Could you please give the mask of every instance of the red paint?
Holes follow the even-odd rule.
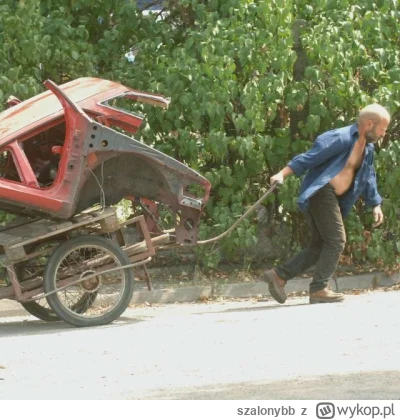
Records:
[[[132,143],[129,137],[116,134],[112,127],[118,127],[132,134],[136,133],[142,122],[142,117],[108,106],[103,102],[124,95],[124,99],[143,102],[166,108],[170,101],[161,95],[138,91],[114,82],[93,78],[81,78],[59,86],[50,81],[44,82],[48,90],[21,103],[16,97],[9,100],[10,108],[0,113],[0,151],[1,155],[0,182],[0,208],[17,213],[36,213],[62,219],[74,216],[79,200],[86,181],[102,163],[119,156],[129,156],[134,165],[145,162],[159,174],[160,178],[154,181],[153,195],[157,194],[157,200],[169,205],[176,211],[181,210],[181,222],[177,229],[178,242],[185,241],[195,242],[200,214],[209,197],[211,185],[204,177],[182,164],[138,142]],[[195,208],[183,191],[191,183],[203,185],[205,196],[196,198],[202,206]],[[183,225],[187,217],[194,221],[197,229],[190,233]],[[121,173],[121,182],[130,177],[130,172]],[[107,141],[99,137],[103,132],[107,134]],[[143,176],[143,183],[149,182],[149,177]],[[165,186],[160,190],[158,185],[163,182]],[[118,179],[118,173],[114,171],[112,175]],[[155,214],[156,208],[150,207]]]

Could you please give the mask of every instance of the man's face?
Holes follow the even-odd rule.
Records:
[[[384,137],[386,133],[387,128],[390,122],[389,120],[382,118],[380,122],[375,122],[371,120],[370,121],[370,125],[369,123],[370,128],[367,128],[365,132],[365,136],[367,143],[375,143]]]

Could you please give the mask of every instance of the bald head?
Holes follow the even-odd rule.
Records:
[[[388,111],[382,106],[378,104],[372,104],[363,108],[360,112],[358,117],[358,121],[359,123],[363,122],[367,120],[371,120],[377,123],[381,122],[382,120],[386,120],[390,123],[390,115]]]
[[[371,104],[362,109],[359,114],[357,123],[359,131],[360,136],[365,138],[368,143],[374,143],[381,139],[385,134],[388,126],[390,122],[390,115],[388,111],[382,106],[378,104]]]

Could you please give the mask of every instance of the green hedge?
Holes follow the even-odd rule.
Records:
[[[206,176],[213,184],[212,196],[203,219],[201,237],[206,238],[224,231],[268,188],[269,177],[287,163],[292,156],[309,148],[316,135],[325,130],[351,123],[362,106],[375,101],[387,106],[394,116],[390,132],[378,151],[376,163],[380,191],[385,198],[384,209],[387,218],[384,227],[369,235],[370,215],[360,203],[347,221],[349,245],[348,254],[358,260],[391,266],[396,265],[397,210],[399,202],[399,139],[400,70],[398,48],[400,17],[398,2],[389,1],[319,0],[310,5],[308,1],[266,0],[172,0],[164,2],[168,11],[161,20],[157,15],[141,16],[132,0],[98,1],[89,7],[86,1],[41,1],[40,7],[31,2],[16,2],[9,0],[0,5],[0,75],[0,97],[3,101],[10,94],[26,98],[42,89],[41,82],[48,77],[59,83],[77,77],[91,75],[117,80],[138,89],[161,93],[172,98],[171,107],[165,112],[148,108],[147,126],[142,131],[142,140],[186,163]],[[279,239],[296,249],[304,240],[304,220],[297,210],[296,198],[300,180],[293,178],[265,203],[269,222],[289,225],[292,235]],[[240,249],[252,247],[257,240],[258,223],[252,217],[222,243],[222,249],[217,252],[199,251],[202,262],[208,266],[217,266],[223,251],[229,255]],[[134,45],[139,51],[134,64],[128,63],[124,55]],[[364,249],[366,236],[370,239],[368,248]]]

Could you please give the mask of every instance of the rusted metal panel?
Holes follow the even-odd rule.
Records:
[[[0,148],[5,145],[21,132],[30,131],[37,127],[42,126],[63,114],[63,107],[57,98],[50,91],[46,91],[38,95],[20,103],[15,97],[12,101],[13,106],[0,114]],[[112,81],[95,78],[87,77],[77,79],[64,84],[60,85],[60,89],[65,92],[72,101],[88,111],[99,112],[104,115],[104,109],[99,104],[108,99],[127,92],[138,99],[146,98],[154,104],[164,107],[168,104],[168,99],[160,95],[138,91]]]
[[[137,91],[117,83],[95,78],[83,78],[58,86],[50,81],[44,82],[49,91],[14,106],[0,114],[0,154],[5,160],[1,170],[4,174],[0,181],[0,209],[22,215],[68,219],[97,203],[106,206],[117,204],[122,198],[145,199],[167,205],[177,214],[176,237],[179,243],[195,244],[197,240],[200,216],[209,197],[211,186],[208,180],[182,163],[112,128],[115,124],[134,135],[143,118],[108,106],[105,101],[120,95],[130,99],[164,107],[168,106],[169,100],[160,95]],[[187,192],[192,185],[201,187],[202,192],[196,197]]]

